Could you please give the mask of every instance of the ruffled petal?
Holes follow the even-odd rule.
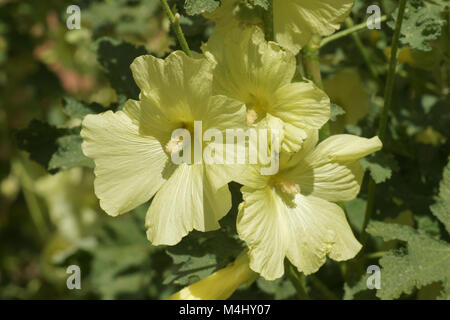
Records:
[[[382,143],[378,137],[376,136],[370,139],[348,134],[341,134],[339,135],[334,135],[328,138],[318,145],[317,147],[311,155],[309,159],[311,161],[323,161],[327,159],[342,162],[352,162],[379,150],[382,148]]]
[[[358,253],[361,248],[361,244],[355,238],[342,209],[337,205],[316,197],[310,196],[306,197],[299,194],[294,199],[296,205],[294,208],[286,207],[286,217],[292,236],[292,243],[287,249],[287,257],[300,271],[307,275],[315,272],[324,264],[327,254],[333,259],[339,261],[347,260],[352,258]]]
[[[203,165],[193,165],[181,164],[176,169],[154,198],[147,213],[146,219],[147,235],[148,239],[155,245],[174,245],[180,241],[184,236],[194,229],[201,231],[209,231],[218,229],[220,226],[218,222],[231,208],[231,195],[227,185],[215,192],[214,189],[209,182]]]
[[[298,82],[286,85],[278,89],[272,97],[268,112],[284,121],[287,125],[285,129],[285,137],[286,141],[283,150],[287,152],[294,152],[300,149],[301,145],[307,134],[306,129],[319,129],[329,120],[330,114],[330,101],[328,97],[323,91],[318,88],[311,82]]]
[[[273,7],[275,40],[295,54],[311,39],[312,35],[317,34],[323,36],[329,35],[340,27],[340,23],[347,17],[350,12],[354,2],[353,0],[323,0],[319,1],[303,0],[288,0],[284,1],[274,1]]]
[[[181,51],[175,51],[163,60],[150,55],[146,55],[136,58],[130,66],[135,80],[140,89],[143,94],[151,96],[154,101],[162,107],[162,109],[170,118],[184,116],[188,113],[194,118],[198,117],[203,113],[205,105],[212,93],[212,65],[206,58],[191,58]]]
[[[283,173],[285,177],[295,181],[300,187],[302,194],[315,196],[333,202],[353,200],[359,192],[364,172],[363,169],[359,163],[359,159],[373,152],[380,150],[382,146],[381,141],[376,137],[369,139],[351,135],[335,135],[325,140],[318,145],[316,149],[298,161],[302,163]]]
[[[297,194],[292,203],[285,202],[278,192],[268,187],[260,190],[244,187],[242,189],[244,201],[240,206],[238,216],[237,227],[240,238],[244,240],[249,248],[250,264],[251,269],[257,272],[267,280],[271,280],[281,277],[284,271],[283,265],[285,256],[303,273],[308,274],[316,272],[325,262],[327,254],[333,259],[338,261],[350,259],[356,255],[361,246],[355,238],[349,226],[344,213],[339,206],[319,198]]]
[[[241,190],[243,194],[243,201],[239,207],[237,223],[237,230],[240,238],[245,241],[249,249],[250,263],[250,268],[268,280],[272,280],[281,277],[284,272],[284,260],[287,249],[291,243],[292,239],[286,219],[286,209],[281,200],[270,187],[257,190],[244,186]]]
[[[115,113],[108,111],[101,114],[86,116],[83,121],[81,135],[83,139],[82,149],[85,155],[93,159],[96,166],[94,172],[96,176],[94,183],[95,192],[100,201],[101,208],[111,215],[115,216],[129,211],[150,199],[161,186],[165,180],[162,174],[168,158],[161,145],[154,137],[139,135],[138,120],[133,117],[139,113],[139,102],[129,100],[123,110]]]
[[[202,49],[211,60],[217,63],[214,73],[214,89],[217,94],[223,94],[247,103],[251,101],[254,103],[266,104],[270,94],[283,85],[290,83],[294,75],[296,68],[295,57],[291,54],[286,52],[273,42],[266,42],[262,30],[256,27],[245,29],[246,30],[236,29],[229,30],[228,36],[224,39],[213,35]]]

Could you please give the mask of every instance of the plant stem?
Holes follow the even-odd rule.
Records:
[[[370,59],[368,52],[365,47],[361,40],[361,39],[357,33],[352,33],[351,35],[353,39],[357,48],[364,60],[370,72],[372,77],[379,83],[380,81],[378,74]],[[349,16],[345,21],[345,25],[350,28],[354,25],[353,21]]]
[[[346,36],[365,29],[367,28],[367,23],[366,21],[364,22],[347,28],[347,29],[343,30],[323,39],[320,44],[320,48],[331,42],[341,38],[346,37]],[[386,21],[388,17],[389,16],[385,15],[381,17],[380,18],[380,19],[375,21],[377,22],[379,21],[380,23]]]
[[[392,47],[390,59],[389,68],[385,89],[384,96],[385,101],[378,129],[378,136],[382,142],[384,140],[388,118],[388,114],[392,104],[393,89],[396,72],[397,59],[397,55],[400,33],[406,5],[406,0],[400,0],[398,12],[392,43]],[[376,189],[376,185],[373,179],[369,176],[368,197],[364,222],[360,237],[360,241],[364,248],[364,246],[367,239],[367,235],[366,228],[374,210],[375,197]]]
[[[317,277],[313,275],[310,275],[308,278],[311,282],[313,286],[323,294],[327,299],[332,300],[337,300],[339,299],[337,295],[333,292]]]
[[[177,12],[174,16],[167,2],[167,0],[160,0],[163,7],[169,19],[169,20],[173,26],[173,28],[179,43],[182,49],[186,54],[187,56],[191,57],[191,54],[190,49],[184,35],[180,26],[180,16]]]
[[[297,292],[297,295],[298,299],[303,300],[310,300],[310,298],[308,294],[306,289],[305,276],[297,271],[297,270],[286,258],[285,263],[285,270],[288,277],[291,282],[295,288]]]
[[[268,10],[264,11],[263,22],[264,20],[264,29],[265,37],[267,41],[273,41],[274,39],[273,17],[273,0],[268,0],[268,6],[269,4]]]
[[[314,82],[319,88],[323,89],[322,77],[321,76],[319,59],[320,37],[315,35],[308,44],[304,46],[302,51],[303,57],[303,63],[305,70],[306,77]]]
[[[383,257],[386,253],[387,255],[388,251],[381,251],[373,253],[367,255],[366,258],[367,259],[377,259]]]
[[[304,68],[306,77],[314,82],[319,88],[323,90],[323,85],[320,68],[319,57],[319,52],[321,37],[315,34],[307,45],[303,47],[302,51],[303,63]],[[330,132],[329,123],[327,123],[319,130],[319,140],[321,141],[325,139],[330,136]]]

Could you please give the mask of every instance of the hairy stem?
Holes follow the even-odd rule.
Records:
[[[384,140],[388,118],[388,114],[392,104],[393,89],[396,72],[397,59],[397,55],[400,33],[406,5],[406,0],[400,0],[398,12],[392,43],[392,47],[390,59],[389,68],[385,89],[384,96],[385,101],[380,120],[378,131],[378,136],[382,142]],[[374,210],[375,197],[376,189],[376,185],[373,179],[369,176],[368,197],[364,222],[360,237],[360,241],[364,248],[364,246],[367,239],[367,235],[366,228]]]
[[[323,296],[330,300],[337,300],[339,299],[337,295],[326,286],[319,278],[314,275],[312,275],[308,277],[308,278],[313,286],[319,291],[320,291]]]
[[[297,295],[298,299],[303,300],[310,300],[310,298],[308,294],[306,289],[305,276],[301,273],[299,273],[295,267],[287,260],[285,260],[285,270],[288,277],[291,282],[295,288],[297,292]]]
[[[167,0],[160,0],[163,7],[169,19],[169,20],[173,26],[173,28],[179,43],[182,49],[186,54],[187,56],[191,56],[191,54],[189,46],[187,42],[180,26],[180,16],[178,13],[174,15],[171,10],[167,2]]]
[[[323,85],[320,68],[319,55],[320,42],[321,40],[320,36],[315,35],[307,45],[303,47],[302,51],[303,63],[304,68],[306,77],[314,82],[319,88],[323,90]],[[319,130],[319,140],[321,141],[325,139],[330,136],[330,132],[329,123],[327,123]]]
[[[357,33],[352,33],[351,35],[353,40],[355,44],[370,72],[372,77],[379,82],[379,78],[377,70],[375,68],[372,63],[370,59],[369,54],[361,40],[361,39]],[[345,21],[345,25],[350,28],[354,25],[353,21],[349,16]]]
[[[342,31],[336,33],[330,36],[323,39],[320,44],[320,48],[331,42],[336,40],[347,36],[354,33],[358,32],[367,28],[367,23],[366,21],[357,25],[349,26],[348,27],[348,28]],[[376,22],[381,22],[379,23],[386,21],[388,17],[386,14],[375,21]]]

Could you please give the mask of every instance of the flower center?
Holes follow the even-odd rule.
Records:
[[[279,175],[276,175],[272,177],[272,184],[275,189],[280,196],[288,203],[292,204],[293,200],[294,200],[296,195],[301,193],[301,189],[299,185],[293,181],[286,179],[286,178]]]
[[[166,144],[165,149],[166,152],[171,155],[174,153],[177,153],[182,149],[183,145],[183,139],[180,137],[176,139],[172,139]]]
[[[291,196],[295,196],[295,195],[300,193],[301,191],[300,186],[297,184],[291,181],[281,181],[277,183],[274,186],[284,193]]]
[[[246,102],[247,108],[247,124],[250,126],[258,122],[263,119],[266,115],[267,112],[265,107],[266,103],[261,99],[252,94],[251,94],[248,102]]]
[[[175,154],[173,153],[178,153],[182,150],[184,145],[182,136],[180,136],[175,138],[171,138],[165,146],[165,151],[170,155]],[[194,128],[193,123],[183,122],[178,126],[177,130],[178,129],[185,129],[189,132],[191,139],[192,140],[194,136]],[[186,143],[191,143],[191,141],[186,141]]]

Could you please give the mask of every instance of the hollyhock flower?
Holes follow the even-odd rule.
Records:
[[[273,0],[273,12],[275,40],[284,47],[297,54],[302,47],[307,44],[313,35],[327,36],[335,32],[340,27],[340,23],[344,21],[349,14],[354,4],[354,0],[322,0],[318,1],[304,0]]]
[[[329,120],[330,112],[330,101],[326,94],[309,81],[292,82],[296,71],[296,60],[292,54],[283,50],[277,43],[265,41],[263,33],[257,26],[243,30],[238,28],[231,30],[225,38],[213,35],[208,42],[202,49],[207,57],[216,64],[214,71],[214,93],[225,95],[243,102],[247,108],[247,125],[255,125],[269,115],[281,119],[284,125],[285,136],[281,150],[292,152],[299,150],[302,142],[306,137],[306,130],[318,129]]]
[[[335,202],[353,200],[359,192],[363,174],[359,159],[382,148],[381,141],[376,137],[369,139],[345,134],[332,136],[317,145],[318,135],[317,131],[310,134],[300,151],[292,155],[280,154],[280,171],[274,176],[264,176],[260,174],[258,166],[250,166],[238,180],[242,185],[243,201],[239,207],[237,228],[240,238],[245,241],[249,249],[250,267],[266,279],[271,280],[281,277],[284,271],[283,263],[286,256],[303,274],[315,273],[325,261],[327,255],[334,260],[340,261],[352,258],[357,254],[361,246],[352,233],[343,211]]]
[[[148,201],[154,196],[146,217],[147,237],[155,245],[175,245],[184,236],[192,230],[206,231],[219,229],[219,220],[231,209],[231,196],[226,184],[232,179],[224,165],[207,164],[197,159],[176,164],[172,161],[173,155],[185,151],[192,151],[190,141],[172,136],[174,130],[184,128],[194,137],[194,121],[201,121],[202,129],[214,128],[220,131],[232,128],[245,128],[245,107],[239,102],[224,96],[212,95],[212,65],[207,59],[190,58],[180,51],[176,51],[163,60],[147,55],[136,58],[131,67],[136,82],[141,90],[140,101],[128,100],[123,110],[115,112],[109,111],[96,115],[87,115],[83,121],[81,135],[84,141],[82,145],[83,152],[95,162],[95,192],[100,201],[101,206],[109,215],[116,216],[127,212]],[[200,139],[199,144],[204,147],[209,144]],[[219,149],[225,147],[218,142],[214,142]]]
[[[322,0],[318,1],[304,0],[273,0],[273,25],[275,40],[279,44],[293,53],[297,54],[301,48],[309,42],[313,35],[328,36],[340,28],[340,23],[344,21],[349,14],[354,4],[354,0]],[[223,0],[221,6],[213,12],[205,15],[208,18],[215,22],[215,33],[224,36],[234,27],[238,27],[245,28],[252,25],[263,25],[262,7],[258,6],[245,4],[243,1],[235,0]]]

